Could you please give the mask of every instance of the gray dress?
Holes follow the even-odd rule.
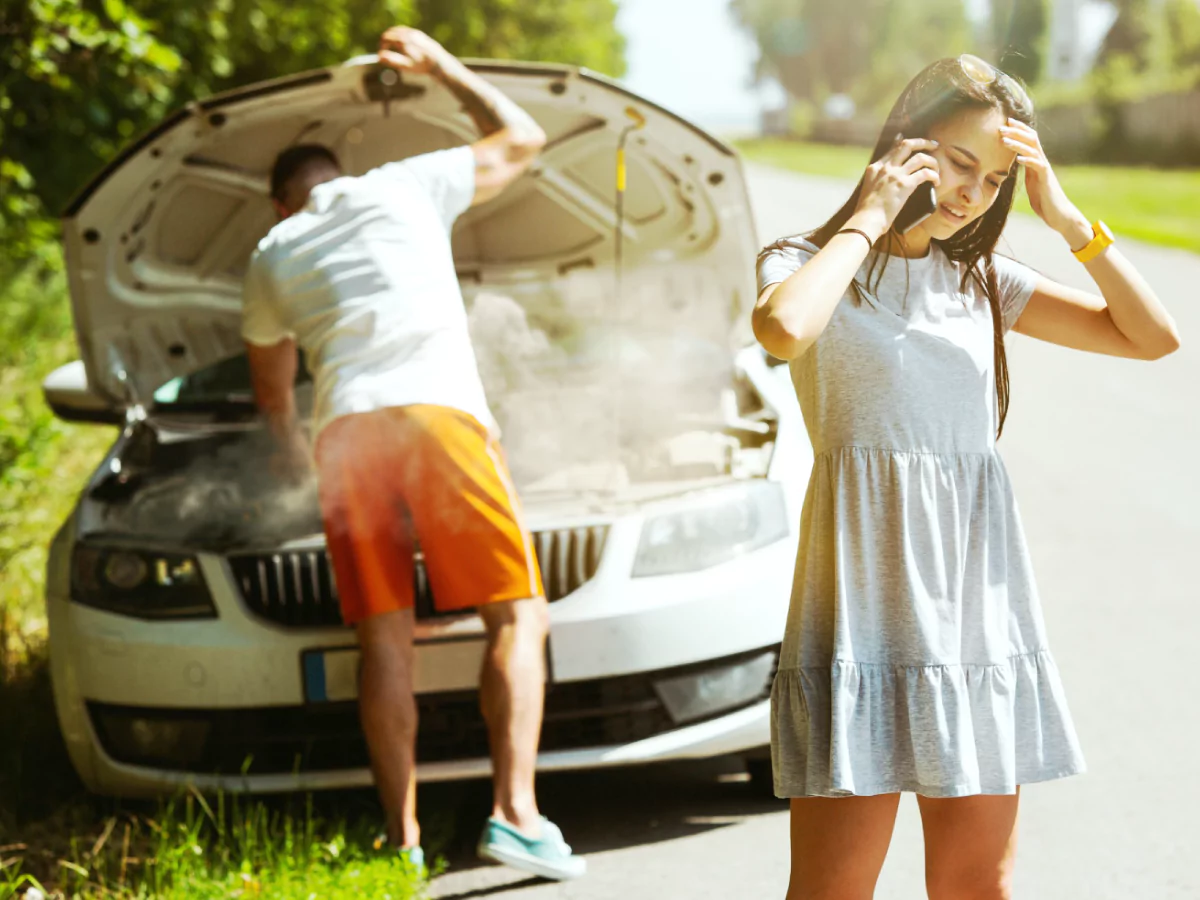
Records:
[[[800,544],[789,616],[772,697],[772,748],[776,794],[782,797],[867,795],[909,791],[932,797],[1013,793],[1018,785],[1081,773],[1085,767],[1047,640],[1029,554],[1006,470],[996,450],[992,318],[985,294],[973,283],[961,290],[961,269],[935,245],[924,259],[888,259],[881,285],[860,301],[848,290],[819,339],[790,368],[815,457],[802,515]],[[1036,273],[1009,258],[994,256],[1007,332],[1032,294]],[[759,288],[782,281],[818,252],[816,246],[796,237],[772,246],[759,260]],[[866,262],[856,280],[866,283]]]

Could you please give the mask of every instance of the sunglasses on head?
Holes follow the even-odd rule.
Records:
[[[991,85],[999,80],[1014,98],[1025,108],[1030,108],[1032,103],[1025,89],[1014,79],[996,67],[982,59],[971,54],[964,54],[958,57],[959,64],[964,73],[973,81],[982,85]]]

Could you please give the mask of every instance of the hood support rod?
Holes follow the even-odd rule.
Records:
[[[621,456],[621,426],[622,404],[620,380],[620,332],[624,322],[620,313],[623,306],[623,259],[625,200],[627,181],[626,145],[630,134],[645,127],[646,120],[643,114],[632,106],[627,106],[624,112],[631,121],[622,130],[619,135],[616,154],[616,188],[614,238],[614,299],[618,314],[615,318],[616,327],[610,334],[612,365],[610,370],[616,382],[612,400],[613,408],[611,428],[614,447],[613,459],[619,464]]]

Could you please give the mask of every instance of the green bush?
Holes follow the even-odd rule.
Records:
[[[44,635],[45,623],[41,610],[46,547],[72,506],[80,489],[114,438],[114,429],[94,426],[74,426],[57,420],[43,401],[40,382],[49,372],[77,356],[61,256],[52,248],[39,248],[38,260],[17,270],[0,268],[0,681],[11,665],[37,647]]]

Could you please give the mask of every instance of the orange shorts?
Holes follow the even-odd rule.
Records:
[[[322,515],[343,617],[348,625],[370,616],[413,607],[415,596],[415,551],[420,543],[435,608],[445,611],[475,607],[486,603],[543,596],[543,587],[531,537],[521,522],[518,500],[499,446],[473,417],[450,408],[430,404],[389,408],[337,418],[321,431],[316,449]]]

